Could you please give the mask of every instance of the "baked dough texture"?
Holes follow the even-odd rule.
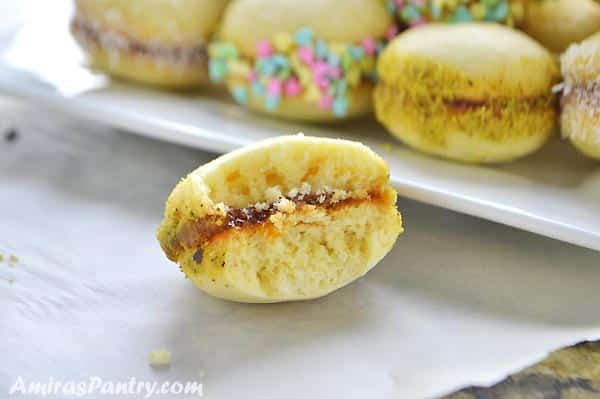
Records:
[[[71,30],[73,35],[88,55],[90,65],[119,78],[159,86],[182,89],[193,88],[209,82],[207,64],[208,66],[207,44],[211,36],[217,29],[223,12],[228,1],[224,0],[146,0],[142,1],[120,0],[76,0],[76,12],[71,25]]]
[[[600,30],[600,4],[593,0],[530,0],[525,3],[525,16],[522,29],[550,50],[556,53],[562,53],[570,44],[579,42]]]
[[[396,208],[396,193],[389,184],[389,171],[384,161],[365,146],[350,141],[308,137],[297,135],[271,139],[220,157],[191,173],[178,184],[167,201],[164,219],[158,231],[158,238],[167,256],[179,264],[187,277],[202,290],[213,296],[240,302],[273,302],[312,299],[325,295],[361,277],[377,264],[391,248],[402,231],[402,219]]]
[[[555,127],[556,113],[552,88],[559,80],[559,68],[552,55],[540,45],[520,32],[493,23],[451,24],[432,24],[410,30],[398,36],[383,52],[378,63],[379,81],[375,93],[376,116],[390,132],[408,145],[428,153],[460,161],[480,163],[492,163],[509,161],[529,154],[540,148],[551,135]]]
[[[239,0],[232,3],[226,11],[219,34],[210,49],[210,69],[212,81],[226,84],[237,103],[254,111],[282,118],[318,122],[329,122],[361,116],[372,111],[372,92],[374,87],[376,58],[383,46],[393,22],[383,2],[370,0],[282,0],[274,2],[270,0]]]

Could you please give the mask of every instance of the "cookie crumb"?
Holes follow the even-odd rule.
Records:
[[[275,203],[275,207],[280,211],[284,213],[292,213],[294,212],[296,208],[295,203],[284,197],[281,197],[277,203]]]
[[[199,369],[198,375],[199,379],[203,379],[206,375],[205,371],[202,368],[200,371]]]
[[[18,257],[14,255],[10,255],[8,259],[9,265],[9,266],[13,266],[17,264],[19,261]]]
[[[4,137],[5,141],[10,143],[13,142],[17,140],[19,135],[17,130],[14,128],[10,128],[5,132]]]
[[[150,352],[149,359],[149,364],[153,367],[163,368],[170,366],[171,362],[171,352],[167,350],[163,349],[155,349]]]

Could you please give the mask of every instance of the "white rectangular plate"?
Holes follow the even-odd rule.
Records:
[[[401,145],[372,120],[353,122],[328,127],[282,122],[250,114],[230,102],[225,94],[213,89],[195,95],[178,95],[114,82],[83,67],[83,56],[69,35],[67,27],[71,10],[69,1],[36,2],[36,12],[25,16],[26,22],[12,33],[0,37],[0,90],[60,111],[103,122],[131,132],[210,151],[225,152],[272,136],[302,132],[309,135],[340,137],[361,141],[380,153],[389,162],[394,185],[403,196],[505,224],[600,251],[600,165],[581,156],[565,142],[556,139],[535,155],[508,165],[491,167],[457,164],[419,154]]]

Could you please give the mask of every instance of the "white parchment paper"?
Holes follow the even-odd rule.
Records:
[[[311,302],[270,305],[244,305],[215,300],[198,291],[162,254],[154,236],[166,197],[179,178],[214,155],[138,137],[7,102],[0,104],[0,126],[16,125],[20,136],[13,142],[0,141],[0,252],[5,256],[0,268],[0,397],[4,397],[19,375],[27,381],[54,379],[80,380],[95,376],[118,382],[132,377],[148,381],[198,380],[201,369],[206,398],[366,398],[429,398],[472,383],[489,384],[544,356],[549,350],[584,339],[600,338],[600,254],[481,220],[400,199],[400,205],[405,217],[406,231],[389,257],[363,279],[323,299]],[[158,347],[172,351],[172,367],[159,371],[148,366],[148,353]],[[16,265],[8,262],[10,254],[19,257]]]

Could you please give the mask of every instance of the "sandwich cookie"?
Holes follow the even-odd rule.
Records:
[[[167,258],[178,263],[187,277],[202,290],[213,296],[239,302],[272,302],[302,300],[320,297],[348,284],[366,273],[380,261],[391,248],[402,231],[402,219],[396,208],[396,193],[390,185],[388,167],[382,159],[362,144],[342,140],[297,136],[274,138],[227,154],[197,169],[180,182],[168,198],[164,219],[158,231],[158,238]]]
[[[428,153],[460,161],[480,163],[505,162],[524,156],[540,148],[554,131],[556,110],[552,88],[559,79],[559,68],[550,52],[522,33],[495,23],[471,23],[467,24],[430,24],[406,31],[398,36],[382,53],[378,65],[380,79],[375,92],[376,116],[390,132],[408,145]]]
[[[391,32],[392,20],[383,3],[371,0],[282,0],[274,2],[269,0],[239,0],[232,3],[226,12],[218,40],[210,46],[210,73],[213,81],[225,83],[238,103],[252,110],[278,117],[309,121],[333,121],[362,115],[372,111],[372,91],[376,77],[375,64],[377,56]]]
[[[216,30],[227,1],[223,0],[76,0],[76,11],[71,23],[71,32],[88,56],[90,66],[104,71],[116,77],[143,83],[170,88],[192,88],[209,82],[207,45],[210,36]]]
[[[563,87],[561,123],[563,136],[569,139],[581,152],[595,159],[600,159],[600,32],[580,43],[572,46],[561,56],[561,66],[564,79]]]
[[[565,51],[569,45],[583,40],[600,30],[600,4],[593,0],[531,0],[526,3],[524,22],[522,28],[527,33],[553,52],[558,53]]]

